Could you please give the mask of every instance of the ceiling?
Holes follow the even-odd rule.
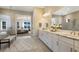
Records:
[[[53,13],[53,14],[58,15],[65,15],[69,14],[73,12],[79,11],[79,6],[66,6],[64,7]]]
[[[15,10],[26,11],[32,12],[34,8],[37,8],[35,7],[40,8],[46,8],[44,9],[49,10],[51,7],[52,12],[53,12],[60,8],[59,6],[50,6],[52,7],[48,6],[0,6],[0,8],[9,9]]]
[[[73,12],[78,11],[79,11],[79,6],[0,6],[0,8],[9,9],[22,11],[32,12],[34,8],[38,7],[39,8],[45,8],[45,11],[50,10],[52,11],[52,14],[57,15],[66,15]]]
[[[15,10],[24,11],[32,12],[34,7],[30,6],[0,6],[0,8],[9,9]]]
[[[52,13],[52,14],[61,8],[63,7],[59,6],[46,6],[44,9],[44,13]]]
[[[34,8],[46,8],[43,6],[0,6],[0,8],[9,9],[22,11],[32,12]]]

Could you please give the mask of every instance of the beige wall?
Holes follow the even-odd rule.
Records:
[[[39,20],[41,20],[43,13],[43,9],[39,8],[35,8],[33,12],[33,35],[37,35],[38,34],[39,24]]]
[[[27,15],[31,15],[32,17],[32,12],[28,12],[20,11],[15,10],[3,9],[0,8],[0,14],[5,15],[9,15],[11,18],[11,24],[13,32],[11,33],[15,34],[16,32],[16,14]]]
[[[45,27],[45,24],[48,23],[48,28],[50,28],[51,23],[51,19],[52,15],[44,17],[44,15],[43,17],[44,13],[48,12],[50,10],[47,11],[43,8],[35,8],[33,12],[33,34],[37,36],[38,34],[38,30],[40,29],[39,26],[40,21],[41,22],[43,27]]]

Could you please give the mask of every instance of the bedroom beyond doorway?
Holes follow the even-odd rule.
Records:
[[[17,15],[16,20],[17,33],[18,34],[27,34],[31,33],[31,16],[29,15]]]

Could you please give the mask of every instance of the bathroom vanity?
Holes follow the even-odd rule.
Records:
[[[39,30],[39,36],[40,40],[42,40],[49,48],[50,49],[55,52],[78,52],[79,50],[79,36],[78,35],[74,35],[70,33],[73,31],[66,30],[62,30],[54,32],[52,32],[48,30]],[[79,32],[74,32],[77,34]]]

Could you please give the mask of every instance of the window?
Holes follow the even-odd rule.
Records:
[[[2,29],[6,29],[6,22],[4,20],[2,23]]]
[[[28,23],[28,22],[24,22],[24,27],[26,30]]]
[[[27,22],[24,22],[24,24],[27,24]]]
[[[24,23],[24,28],[26,29],[30,29],[30,22],[26,21]]]
[[[30,26],[27,27],[30,29]]]
[[[30,25],[30,22],[27,23]]]
[[[27,26],[24,26],[24,28],[27,28]]]
[[[19,28],[19,22],[17,22],[17,28]]]

